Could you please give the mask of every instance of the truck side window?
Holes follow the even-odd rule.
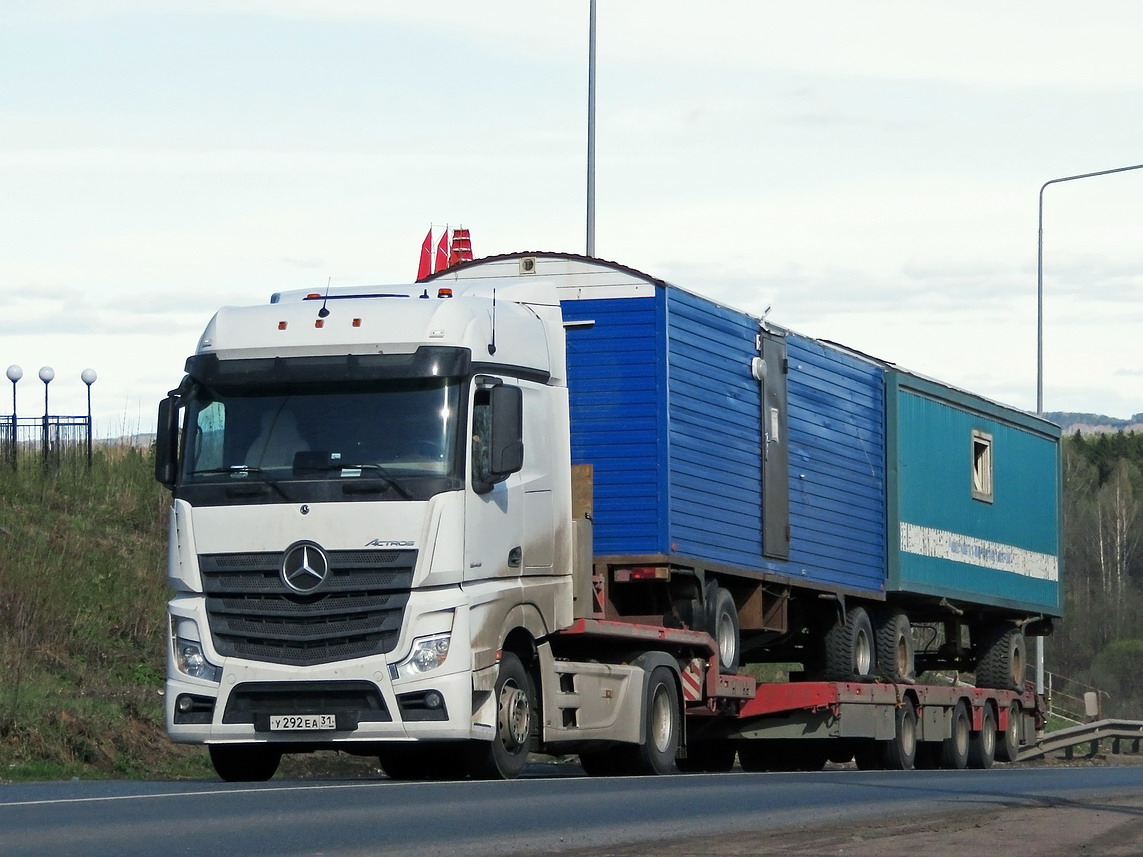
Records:
[[[492,488],[493,482],[491,470],[491,449],[490,445],[492,422],[491,393],[490,389],[478,389],[474,395],[472,446],[472,476],[474,489],[479,493],[485,493]]]

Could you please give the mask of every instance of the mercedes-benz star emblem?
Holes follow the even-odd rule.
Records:
[[[320,547],[310,542],[300,542],[287,549],[284,555],[281,571],[281,577],[286,586],[296,592],[306,594],[312,593],[325,582],[329,573],[328,559]]]

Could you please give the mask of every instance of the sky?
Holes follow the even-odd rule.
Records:
[[[152,431],[156,404],[177,382],[205,324],[219,306],[263,303],[277,290],[407,282],[415,278],[421,242],[429,228],[469,227],[476,256],[519,251],[585,252],[588,0],[403,3],[375,0],[6,0],[0,7],[0,366],[21,365],[17,412],[43,414],[42,365],[57,372],[49,388],[51,413],[85,414],[84,368],[99,374],[91,390],[98,435]],[[849,0],[811,2],[598,0],[596,109],[596,255],[643,271],[804,334],[834,341],[1028,411],[1036,407],[1037,218],[1040,186],[1051,179],[1143,163],[1143,3],[1125,2]],[[1143,169],[1050,185],[1044,193],[1044,408],[1128,417],[1143,410]],[[10,413],[12,387],[0,381],[0,413]]]

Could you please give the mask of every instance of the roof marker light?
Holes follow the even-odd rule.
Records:
[[[323,328],[325,323],[324,319],[317,318],[314,323],[315,328]]]
[[[450,288],[445,288],[443,287],[438,289],[437,298],[449,298],[453,297],[453,290]]]
[[[352,321],[352,326],[355,328],[360,328],[362,323],[362,318],[354,318]]]
[[[323,297],[320,293],[310,293],[306,295],[305,300],[309,300],[320,299]]]
[[[278,330],[286,330],[288,326],[288,322],[283,320],[278,322]]]

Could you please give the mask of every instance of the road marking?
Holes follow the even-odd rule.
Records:
[[[33,800],[22,801],[0,802],[0,808],[30,806],[37,806],[103,802],[142,799],[152,799],[180,797],[265,793],[269,794],[296,791],[314,791],[367,788],[389,785],[388,781],[384,782],[311,786],[290,786],[263,788],[229,789],[174,792],[167,792],[152,794],[139,794]]]

